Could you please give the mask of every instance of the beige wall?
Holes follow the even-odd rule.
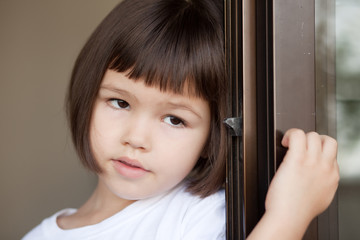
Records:
[[[90,194],[96,182],[96,178],[83,169],[74,153],[64,114],[63,105],[65,92],[72,66],[80,49],[89,35],[102,18],[111,10],[118,0],[63,0],[59,1],[39,0],[0,0],[0,191],[0,239],[18,239],[43,219],[61,208],[70,207],[78,207]]]

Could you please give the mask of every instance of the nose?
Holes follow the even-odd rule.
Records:
[[[122,144],[138,150],[146,151],[150,149],[150,129],[149,122],[145,117],[139,118],[141,117],[135,117],[130,119],[124,128],[124,133],[122,137]]]

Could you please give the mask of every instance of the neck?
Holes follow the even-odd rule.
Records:
[[[83,206],[79,208],[78,213],[82,215],[86,215],[90,217],[99,220],[95,222],[99,222],[113,215],[122,210],[134,202],[136,200],[131,200],[123,199],[119,197],[109,190],[107,186],[99,179],[97,186],[94,191],[92,195],[88,200]]]
[[[97,186],[92,195],[85,204],[78,209],[78,211],[71,215],[67,216],[59,216],[57,219],[57,223],[60,228],[65,229],[70,229],[96,224],[112,216],[134,202],[134,200],[129,200],[123,199],[113,194],[100,179]]]

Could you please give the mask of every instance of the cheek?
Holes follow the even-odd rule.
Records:
[[[102,156],[104,153],[103,145],[104,143],[102,137],[102,136],[98,130],[91,124],[90,127],[90,144],[91,150],[95,159],[98,161],[101,155]]]
[[[115,137],[115,133],[112,122],[107,121],[106,116],[106,114],[101,114],[100,110],[96,111],[96,109],[93,114],[92,119],[90,125],[90,132],[89,136],[90,140],[90,145],[93,153],[96,160],[100,160],[102,156],[104,156],[109,148],[113,148],[116,141]]]
[[[176,175],[179,177],[186,177],[191,171],[197,162],[203,151],[204,146],[207,139],[207,133],[202,135],[183,136],[174,141],[165,141],[159,146],[162,146],[160,152],[162,152],[162,157],[157,158],[159,161],[161,158],[161,163],[157,164],[161,167],[162,172],[168,175]]]

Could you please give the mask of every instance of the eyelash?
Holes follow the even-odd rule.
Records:
[[[170,115],[166,115],[168,116],[165,116],[163,121],[171,126],[179,128],[188,126],[187,125],[186,122],[182,119],[176,116]],[[112,107],[116,109],[128,109],[130,108],[130,104],[124,100],[120,99],[112,98],[113,99],[109,99],[109,101]],[[175,123],[175,124],[170,121],[175,120],[179,123]],[[124,104],[127,106],[121,106],[118,104]],[[169,118],[169,121],[166,121],[167,118]]]

